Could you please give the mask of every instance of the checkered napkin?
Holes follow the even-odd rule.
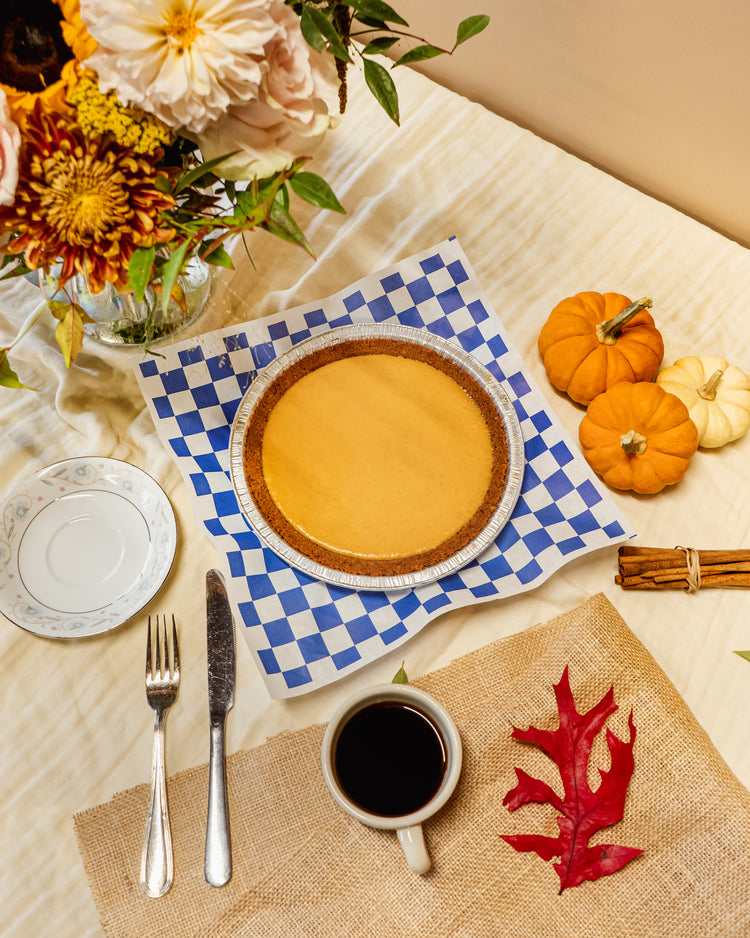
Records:
[[[264,319],[226,328],[168,347],[163,355],[136,365],[136,375],[162,441],[174,457],[190,490],[196,515],[219,552],[225,554],[230,575],[229,592],[272,698],[306,694],[384,655],[418,632],[428,621],[448,609],[515,594],[535,587],[575,556],[630,538],[633,532],[608,495],[602,489],[537,388],[488,301],[456,239],[450,239],[357,282],[332,297]],[[372,322],[417,327],[457,342],[500,380],[518,415],[524,442],[526,463],[521,493],[511,517],[492,546],[463,568],[433,583],[393,592],[355,591],[319,581],[291,567],[260,542],[239,508],[229,473],[229,433],[240,400],[261,368],[296,343],[337,326]]]

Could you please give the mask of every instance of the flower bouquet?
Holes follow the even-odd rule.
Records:
[[[80,351],[88,315],[71,287],[78,278],[94,295],[108,288],[141,300],[153,290],[158,299],[135,340],[146,348],[171,328],[159,322],[171,302],[185,307],[184,274],[192,262],[231,267],[229,241],[257,228],[311,251],[291,209],[293,195],[324,210],[344,211],[327,182],[305,168],[317,146],[346,110],[346,69],[354,64],[363,69],[366,84],[392,120],[399,123],[398,94],[389,70],[377,59],[405,36],[420,43],[392,62],[400,66],[448,53],[486,27],[488,16],[472,16],[460,22],[453,49],[441,49],[407,33],[408,25],[384,0],[4,0],[1,16],[3,55],[0,64],[0,251],[4,276],[54,277],[55,295],[46,305],[58,321],[55,336],[68,366]],[[7,358],[22,334],[0,352],[0,387],[23,387]]]

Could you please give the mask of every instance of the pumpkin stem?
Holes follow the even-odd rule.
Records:
[[[614,345],[623,327],[640,312],[644,309],[652,307],[652,299],[644,297],[632,303],[618,314],[610,319],[601,322],[596,325],[596,333],[598,341],[603,344],[610,345]]]
[[[710,401],[715,400],[718,385],[724,373],[724,369],[717,369],[712,375],[701,387],[697,388],[698,395],[705,400]]]
[[[627,433],[620,436],[620,444],[624,452],[629,455],[643,455],[647,448],[647,438],[636,430],[631,430]]]

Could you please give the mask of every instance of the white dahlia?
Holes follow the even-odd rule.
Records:
[[[98,44],[97,51],[84,63],[97,72],[102,92],[113,90],[123,104],[135,104],[152,113],[173,129],[183,128],[196,133],[217,118],[231,105],[253,98],[262,77],[260,64],[265,44],[275,35],[278,26],[269,12],[269,0],[85,0],[81,0],[81,16],[89,32]]]
[[[267,176],[290,166],[296,157],[313,155],[328,129],[337,122],[339,80],[332,57],[312,49],[302,35],[299,17],[281,0],[270,0],[272,15],[278,27],[277,33],[265,46],[261,80],[256,96],[232,106],[217,120],[210,123],[195,137],[205,160],[234,152],[215,169],[226,179],[244,180]]]

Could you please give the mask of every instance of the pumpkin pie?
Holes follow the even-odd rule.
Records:
[[[458,364],[422,344],[389,337],[367,337],[325,346],[296,361],[277,376],[260,397],[247,424],[243,445],[243,465],[249,491],[261,515],[280,538],[305,557],[334,570],[364,576],[394,576],[417,571],[444,561],[472,541],[489,521],[502,498],[508,474],[508,445],[503,421],[489,393]]]

